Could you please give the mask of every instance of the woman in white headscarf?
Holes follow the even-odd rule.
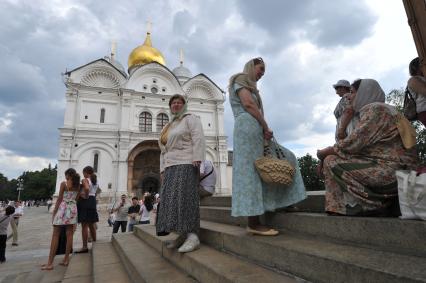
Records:
[[[179,246],[178,251],[183,253],[192,251],[198,248],[200,244],[198,236],[200,225],[199,200],[198,190],[199,178],[199,167],[202,160],[205,160],[205,138],[200,118],[187,112],[187,102],[184,96],[176,94],[169,99],[169,105],[172,118],[170,122],[164,127],[160,135],[159,146],[161,151],[160,158],[160,168],[162,183],[160,195],[161,201],[158,212],[156,226],[157,232],[160,235],[171,232],[176,232],[180,237],[175,241],[166,244],[167,248],[174,248]]]
[[[415,131],[410,124],[394,107],[384,103],[384,93],[377,81],[370,79],[363,79],[352,86],[352,107],[357,115],[352,124],[353,129],[350,135],[344,139],[339,141],[333,146],[318,151],[317,155],[319,159],[323,161],[323,171],[325,179],[326,194],[325,211],[332,215],[388,215],[392,213],[391,208],[397,200],[397,183],[394,171],[401,169],[412,169],[416,168],[417,158],[415,147]]]
[[[303,182],[295,156],[287,149],[281,148],[289,162],[295,166],[296,170],[293,182],[290,186],[283,188],[279,186],[271,186],[263,182],[256,170],[254,162],[257,158],[263,156],[264,140],[270,140],[273,134],[264,117],[264,111],[261,97],[257,88],[257,81],[261,79],[265,71],[265,64],[262,58],[256,58],[247,62],[242,73],[237,73],[230,78],[229,87],[229,99],[235,120],[233,138],[232,212],[233,217],[243,216],[248,217],[248,233],[266,236],[278,235],[278,231],[260,223],[259,216],[269,211],[288,206],[303,200],[306,196]]]

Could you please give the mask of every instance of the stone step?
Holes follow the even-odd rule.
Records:
[[[131,281],[118,255],[111,242],[95,242],[92,246],[92,250],[93,282],[96,283],[118,283],[116,282],[125,283],[130,283]]]
[[[245,227],[247,224],[247,217],[232,217],[231,214],[231,207],[227,207],[207,206],[200,206],[200,217],[203,221],[204,220],[221,223],[226,224],[228,224]]]
[[[322,237],[326,237],[341,241],[349,242],[360,245],[366,245],[375,249],[391,251],[410,255],[416,255],[426,257],[426,222],[422,221],[408,220],[402,220],[398,218],[355,217],[337,216],[329,216],[325,214],[311,213],[287,213],[279,212],[277,213],[267,213],[264,218],[266,223],[274,227]]]
[[[265,223],[275,228],[288,230],[333,239],[337,241],[349,242],[355,245],[373,247],[377,249],[391,251],[399,253],[411,255],[426,256],[426,241],[423,239],[426,234],[426,222],[422,221],[408,220],[403,220],[396,218],[354,217],[338,216],[329,216],[325,214],[316,213],[294,212],[289,213],[283,212],[277,212],[273,213],[268,213],[262,218]],[[231,207],[224,207],[202,206],[200,209],[200,216],[202,220],[245,227],[247,224],[247,217],[231,217]]]
[[[291,211],[308,212],[320,212],[320,213],[324,212],[325,195],[325,191],[308,191],[306,199],[300,202],[295,204],[291,207]],[[227,207],[231,207],[232,203],[232,200],[231,196],[214,196],[210,197],[206,197],[201,200],[201,206],[206,206]]]
[[[170,263],[164,258],[157,251],[141,240],[132,233],[126,233],[122,234],[113,234],[112,243],[126,269],[129,276],[132,282],[156,282],[160,283],[164,282],[183,283],[196,281]]]
[[[384,282],[388,283],[393,282],[426,282],[426,258],[392,253],[334,243],[303,235],[284,231],[280,235],[273,237],[252,236],[247,234],[245,229],[240,227],[210,222],[202,220],[200,235],[202,242],[219,250],[229,252],[249,259],[260,264],[272,267],[314,282],[373,282],[377,283]]]
[[[41,270],[41,266],[37,265],[33,268],[31,272],[27,273],[27,275],[25,278],[25,282],[28,283],[47,283],[60,282],[62,281],[67,268],[58,264],[63,260],[63,256],[57,256],[54,261],[54,268],[53,270],[47,271]]]
[[[169,261],[195,278],[200,282],[260,282],[264,283],[269,282],[273,283],[280,282],[298,282],[296,278],[284,274],[278,273],[229,254],[221,252],[205,245],[201,245],[200,249],[189,253],[180,253],[175,249],[169,249],[165,247],[165,241],[177,236],[175,233],[168,236],[162,237],[156,236],[154,225],[140,225],[135,227],[135,233],[141,240],[148,244]]]
[[[26,278],[29,273],[30,272],[25,272],[27,273],[20,273],[10,274],[3,278],[2,283],[25,283]]]
[[[68,283],[78,282],[85,283],[92,283],[92,255],[90,252],[85,254],[73,254],[70,259],[70,262],[67,268],[63,277],[63,281],[61,282]]]

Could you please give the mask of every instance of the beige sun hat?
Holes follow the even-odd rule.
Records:
[[[335,84],[333,84],[333,88],[336,89],[338,87],[345,87],[349,88],[351,87],[349,81],[345,80],[340,80]]]

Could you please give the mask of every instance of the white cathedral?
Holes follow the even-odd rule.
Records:
[[[115,57],[115,47],[110,56],[99,59],[64,73],[64,80],[66,87],[66,107],[63,127],[59,129],[60,133],[57,182],[55,195],[59,194],[59,187],[64,178],[64,173],[67,168],[75,168],[81,175],[83,167],[90,165],[95,169],[103,196],[117,196],[123,194],[140,196],[145,192],[158,192],[160,188],[159,157],[160,153],[158,142],[160,132],[170,118],[168,103],[170,97],[174,94],[181,94],[188,98],[188,111],[200,117],[206,138],[206,158],[214,163],[217,170],[216,194],[223,195],[230,194],[230,190],[227,169],[228,156],[227,147],[227,138],[224,132],[224,91],[203,73],[193,76],[189,70],[183,66],[183,59],[181,55],[180,65],[171,71],[166,65],[162,53],[152,46],[150,33],[148,32],[144,43],[133,50],[128,58],[128,74]]]

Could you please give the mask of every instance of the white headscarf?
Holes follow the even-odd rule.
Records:
[[[233,85],[234,83],[238,83],[238,84],[252,92],[256,95],[258,102],[259,109],[261,110],[262,116],[264,113],[262,100],[257,87],[257,83],[256,79],[254,59],[252,59],[245,64],[243,72],[235,74],[230,78],[229,82],[228,91],[230,95],[232,94],[233,90]],[[265,65],[265,64],[262,59],[262,64]]]
[[[359,113],[362,107],[371,103],[378,102],[385,103],[385,94],[377,81],[373,79],[362,79],[359,87],[357,91],[354,99],[352,103],[353,108],[356,113]]]

